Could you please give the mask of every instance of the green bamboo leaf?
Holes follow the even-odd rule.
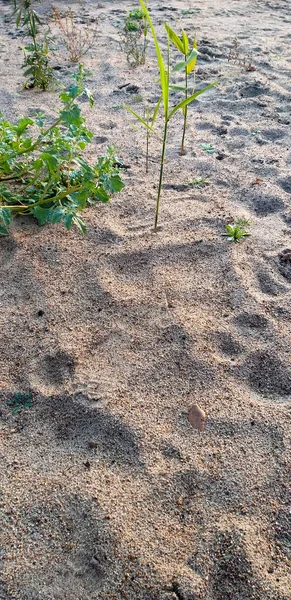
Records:
[[[186,61],[180,61],[173,67],[172,71],[175,72],[184,71],[186,66]]]
[[[177,91],[186,91],[186,86],[179,85],[175,84],[171,84],[170,86],[169,84],[169,88]]]
[[[155,30],[152,22],[146,5],[144,1],[140,0],[140,3],[144,12],[152,33],[154,41],[157,56],[160,73],[160,80],[162,91],[163,100],[165,117],[167,118],[168,114],[168,76],[160,48],[157,38]]]
[[[188,70],[188,66],[192,64],[195,59],[195,63],[196,62],[198,54],[199,54],[197,50],[193,48],[186,61],[179,62],[174,66],[173,71],[174,72],[185,70],[187,68]]]
[[[197,59],[198,53],[197,49],[193,48],[191,52],[187,58],[187,61],[185,61],[185,65],[188,66],[194,60],[192,59]]]
[[[189,42],[188,37],[185,31],[183,29],[182,31],[182,36],[184,48],[184,54],[187,55],[189,51]]]
[[[22,12],[21,9],[20,9],[17,16],[16,23],[16,27],[18,27],[21,21],[22,16]]]
[[[197,54],[190,63],[189,62],[186,68],[187,70],[187,74],[190,74],[194,69],[196,65],[197,59],[199,53],[197,52]],[[197,51],[197,45],[196,33],[194,33],[193,49]]]
[[[184,46],[183,42],[175,32],[165,23],[165,28],[168,34],[170,39],[177,49],[184,54],[185,54],[184,50]]]
[[[126,105],[124,105],[126,109],[134,115],[143,125],[153,133],[156,134],[156,133],[148,123],[134,111],[128,106]]]
[[[153,126],[156,120],[158,113],[162,98],[161,96],[157,103],[155,109],[151,123],[152,127]]]
[[[182,109],[189,104],[194,100],[200,95],[204,93],[208,90],[212,88],[219,83],[219,79],[211,84],[182,101],[177,105],[173,108],[168,117],[168,121],[178,110]]]

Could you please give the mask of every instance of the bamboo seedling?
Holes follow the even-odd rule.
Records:
[[[170,78],[170,38],[167,32],[167,60],[165,61],[163,57],[157,37],[156,32],[144,0],[140,0],[141,7],[145,13],[148,24],[153,37],[159,71],[159,81],[161,89],[161,104],[163,107],[163,139],[160,166],[160,170],[158,190],[156,205],[154,227],[154,232],[157,232],[163,178],[165,158],[167,138],[169,121],[180,110],[182,110],[192,102],[199,96],[216,85],[219,81],[216,81],[186,98],[171,108],[169,104]],[[127,106],[126,108],[151,132],[155,133],[153,126]],[[198,52],[193,48],[191,61]],[[187,62],[190,57],[187,57]]]
[[[189,94],[189,75],[194,72],[194,77],[193,94],[195,87],[195,69],[198,55],[197,46],[196,35],[194,35],[193,45],[191,50],[189,39],[185,31],[182,28],[182,35],[180,38],[166,23],[165,25],[166,31],[171,41],[174,45],[184,56],[184,61],[178,63],[174,66],[173,71],[174,72],[184,71],[185,75],[185,87],[175,86],[170,86],[173,89],[185,90],[185,99],[187,99]],[[182,109],[184,120],[180,154],[184,156],[185,152],[184,146],[187,123],[188,105],[185,105]]]

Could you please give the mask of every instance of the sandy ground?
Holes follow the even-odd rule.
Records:
[[[158,234],[152,233],[158,176],[159,142],[151,139],[150,174],[145,175],[144,135],[121,105],[135,101],[137,93],[145,100],[158,97],[154,51],[150,43],[146,66],[130,71],[118,44],[118,29],[133,2],[87,0],[84,7],[90,18],[99,18],[97,42],[84,61],[92,73],[88,83],[97,101],[93,110],[82,104],[95,138],[87,156],[92,160],[113,143],[128,168],[124,176],[127,188],[108,205],[86,210],[87,234],[66,231],[60,226],[39,227],[32,219],[15,219],[9,238],[1,238],[0,289],[1,364],[0,475],[1,504],[0,561],[0,600],[288,600],[290,596],[290,505],[289,468],[291,368],[290,363],[291,271],[290,250],[291,138],[291,8],[288,0],[175,0],[151,2],[153,19],[162,37],[163,19],[173,26],[178,18],[190,34],[195,26],[201,50],[197,83],[201,86],[227,73],[223,83],[190,108],[185,157],[178,156],[182,115],[177,115],[171,125]],[[22,89],[20,38],[9,19],[10,2],[0,1],[1,85],[0,109],[12,120],[39,107],[50,116],[58,101],[58,91],[45,93]],[[222,235],[225,223],[239,217],[250,218],[250,237],[240,244],[230,244]],[[192,428],[187,419],[188,408],[196,402],[207,412],[207,424],[203,435]],[[14,415],[7,404],[14,392],[33,392],[33,406]],[[240,43],[242,59],[250,55],[255,72],[226,62],[235,36]],[[57,52],[53,59],[58,78],[66,84],[72,67]],[[188,184],[196,177],[208,176],[209,186],[199,190]],[[210,156],[200,146],[210,142],[216,151]],[[51,4],[45,1],[39,10],[47,14]],[[62,10],[68,2],[54,2]],[[141,103],[131,106],[142,113]],[[196,10],[183,16],[182,9]]]

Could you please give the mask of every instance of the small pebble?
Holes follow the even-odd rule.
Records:
[[[204,411],[197,405],[195,404],[196,405],[192,405],[189,411],[188,415],[188,419],[190,423],[192,426],[200,431],[203,431],[205,427],[206,419],[206,415]]]

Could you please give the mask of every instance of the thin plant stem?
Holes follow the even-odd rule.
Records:
[[[162,152],[160,168],[160,172],[158,192],[155,217],[154,232],[158,232],[157,231],[159,212],[160,200],[162,188],[163,176],[165,157],[167,137],[168,125],[169,120],[168,116],[169,108],[169,94],[167,97],[167,105],[165,108],[165,119],[163,141]],[[167,85],[169,90],[170,61],[170,40],[168,35],[168,40],[167,63]]]
[[[162,188],[163,175],[165,158],[166,145],[167,135],[168,123],[168,119],[165,120],[164,130],[163,143],[161,160],[160,169],[160,174],[158,192],[156,207],[155,220],[154,228],[154,232],[157,232],[158,219],[159,213],[160,200]]]
[[[148,173],[149,169],[149,143],[150,133],[148,127],[146,130],[146,173]],[[149,120],[150,116],[149,106],[147,104],[146,111],[146,123],[149,124]]]
[[[184,116],[184,122],[182,139],[180,153],[181,156],[185,154],[184,146],[186,129],[187,123],[187,118],[188,106],[186,105],[183,110]],[[185,68],[185,97],[187,100],[188,96],[188,78],[187,65]],[[185,54],[185,62],[187,61],[187,57]]]
[[[1,205],[0,203],[0,208],[3,209],[9,209],[15,212],[17,212],[20,210],[27,210],[46,203],[53,202],[58,202],[64,198],[68,195],[74,192],[79,191],[82,189],[82,185],[78,185],[71,188],[53,197],[42,199],[34,203],[29,204],[20,206],[21,205]]]

